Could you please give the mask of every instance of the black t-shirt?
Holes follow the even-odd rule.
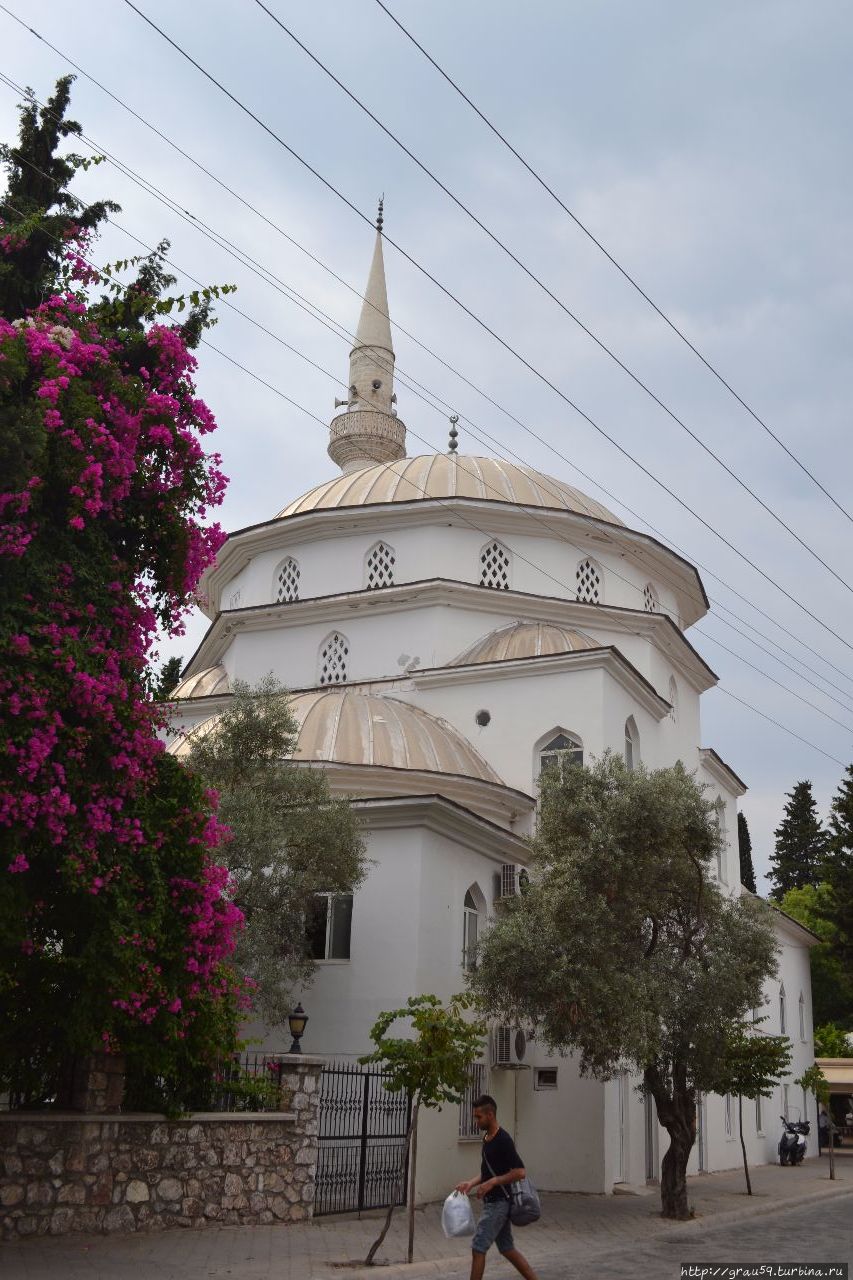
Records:
[[[514,1144],[512,1137],[500,1127],[491,1140],[483,1140],[481,1162],[481,1180],[485,1182],[495,1176],[501,1176],[514,1169],[524,1168],[524,1164]],[[487,1201],[494,1201],[506,1199],[509,1193],[509,1185],[492,1188],[483,1198]],[[490,1169],[486,1163],[488,1157]]]

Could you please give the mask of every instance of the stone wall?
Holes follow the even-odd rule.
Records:
[[[317,1154],[320,1059],[288,1056],[283,1059],[282,1088],[291,1108],[288,1112],[209,1114],[174,1120],[148,1115],[81,1115],[48,1113],[7,1113],[0,1116],[0,1226],[3,1238],[73,1232],[128,1232],[168,1228],[301,1221],[312,1215]]]

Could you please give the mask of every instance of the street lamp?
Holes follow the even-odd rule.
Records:
[[[300,1040],[304,1033],[308,1018],[300,1002],[293,1011],[288,1016],[289,1029],[293,1038],[289,1051],[290,1054],[301,1054],[302,1050]]]

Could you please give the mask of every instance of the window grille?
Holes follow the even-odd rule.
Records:
[[[366,558],[366,589],[375,589],[393,585],[394,577],[395,554],[393,548],[379,541],[372,549]]]
[[[480,585],[493,589],[508,590],[510,585],[509,576],[510,559],[508,553],[499,542],[493,541],[483,548],[480,555],[481,566]]]
[[[320,656],[319,685],[328,685],[345,683],[347,679],[347,661],[349,650],[348,642],[344,636],[339,633],[335,632],[326,641],[321,649]]]
[[[540,775],[548,768],[561,768],[568,764],[583,765],[583,747],[581,741],[573,736],[559,733],[541,749],[539,758],[540,766]]]
[[[650,583],[646,583],[643,594],[645,611],[652,613],[656,613],[660,611],[659,599],[655,587]]]
[[[458,1137],[464,1139],[474,1138],[479,1139],[482,1135],[473,1118],[473,1104],[476,1098],[482,1095],[486,1090],[486,1063],[474,1063],[469,1068],[468,1077],[459,1106]]]
[[[576,599],[582,602],[599,603],[601,599],[601,575],[595,564],[587,559],[579,564],[576,573]]]
[[[315,960],[350,960],[351,930],[353,903],[353,894],[315,893],[306,924],[310,953]]]
[[[625,744],[624,748],[625,762],[626,766],[629,771],[633,771],[639,761],[639,737],[635,722],[632,716],[625,722]]]
[[[464,917],[463,926],[463,967],[466,972],[473,972],[476,968],[476,960],[479,925],[479,914],[476,902],[470,890],[465,893],[463,912]]]
[[[677,723],[678,717],[678,688],[674,677],[670,677],[669,684],[669,694],[670,710],[668,714],[669,718],[673,723]]]
[[[296,560],[289,557],[279,567],[276,580],[277,592],[276,598],[278,602],[296,602],[299,598],[300,569]]]
[[[558,1089],[558,1068],[539,1068],[535,1070],[534,1083],[534,1089],[539,1090]]]

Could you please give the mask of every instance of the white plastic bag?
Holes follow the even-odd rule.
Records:
[[[473,1212],[468,1197],[454,1190],[445,1200],[442,1212],[442,1229],[447,1238],[471,1236],[475,1233],[475,1222]]]

